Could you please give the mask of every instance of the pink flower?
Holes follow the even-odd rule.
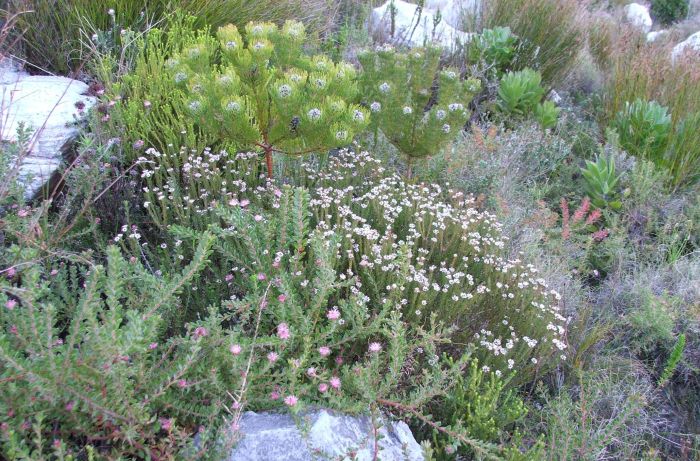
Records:
[[[158,343],[154,342],[152,343],[150,343],[148,347],[150,349],[148,350],[153,350],[157,348],[158,347]]]
[[[75,403],[76,402],[70,401],[72,402],[68,402],[65,406],[65,410],[68,411],[72,411],[74,407]]]
[[[372,342],[369,346],[369,352],[372,353],[377,353],[381,351],[382,350],[382,346],[380,343],[376,342]]]
[[[270,393],[270,399],[273,400],[277,400],[281,397],[280,393],[276,390],[275,390]]]
[[[145,143],[143,140],[136,140],[132,145],[133,149],[137,150],[141,150],[144,147]]]
[[[177,383],[178,387],[183,388],[187,387],[188,384],[186,380],[184,379],[179,379]]]
[[[267,277],[266,276],[264,273],[258,273],[257,278],[260,281],[266,280]]]
[[[328,388],[328,384],[324,383],[320,383],[318,387],[319,392],[323,393],[327,392]]]
[[[586,221],[586,225],[590,225],[594,223],[602,216],[602,212],[598,209],[594,209],[589,215]]]
[[[327,312],[327,318],[331,320],[335,320],[339,319],[341,315],[339,310],[337,308],[333,308]]]
[[[19,217],[25,217],[29,215],[29,211],[25,209],[22,209],[17,213]]]
[[[586,196],[579,207],[574,214],[572,219],[572,223],[578,223],[580,220],[581,222],[588,212],[590,207],[590,199]]]
[[[238,355],[242,352],[242,348],[239,344],[235,344],[231,346],[229,350],[234,355]]]
[[[606,229],[602,229],[593,233],[592,236],[595,241],[601,241],[608,237],[609,233],[610,232]]]
[[[57,275],[59,271],[57,269],[53,269],[50,273],[51,276],[55,276]]]
[[[200,326],[195,329],[193,335],[196,338],[203,337],[208,335],[208,332],[205,327]]]
[[[270,363],[273,363],[277,361],[279,357],[277,353],[273,351],[272,351],[267,354],[267,358]]]
[[[335,376],[333,376],[329,381],[330,385],[335,389],[340,389],[341,385],[341,381],[339,377]]]
[[[292,407],[296,405],[298,401],[297,397],[293,395],[289,395],[284,399],[284,403],[289,406]]]
[[[344,361],[343,357],[341,356],[337,356],[335,359],[335,363],[338,365],[342,365]]]
[[[54,439],[53,442],[53,447],[57,449],[61,447],[61,440],[58,439]]]
[[[10,299],[5,303],[5,307],[9,310],[13,310],[16,306],[17,304],[16,300],[12,299]]]
[[[244,199],[240,201],[240,206],[243,207],[247,207],[245,206],[249,205],[250,201],[246,199]]]
[[[287,297],[285,294],[280,294],[277,299],[280,303],[284,303],[286,301]]]
[[[225,281],[227,282],[231,282],[229,281],[233,280],[234,276],[231,274],[227,274],[225,277]]]
[[[331,352],[330,348],[326,346],[323,346],[318,349],[320,355],[324,357],[328,356]]]
[[[172,425],[172,420],[168,418],[159,418],[159,420],[162,429],[168,431],[171,429]]]
[[[277,335],[280,339],[285,340],[289,339],[290,335],[290,332],[289,327],[286,323],[282,323],[277,326]]]
[[[258,222],[262,221],[263,219],[264,218],[260,215],[255,215],[254,218],[255,221]]]
[[[143,104],[144,104],[144,108],[146,108],[147,109],[151,107],[151,102],[147,100],[145,100]]]
[[[311,377],[315,377],[317,372],[315,368],[313,367],[309,367],[307,370],[307,375]]]

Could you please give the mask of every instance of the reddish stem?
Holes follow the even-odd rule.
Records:
[[[272,179],[273,177],[273,161],[272,150],[273,150],[271,146],[267,146],[265,149],[265,155],[267,170],[267,175],[268,179]]]

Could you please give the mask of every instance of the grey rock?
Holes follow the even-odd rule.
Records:
[[[467,43],[473,38],[474,34],[464,32],[453,27],[443,19],[437,26],[433,27],[436,11],[424,7],[419,14],[417,10],[418,6],[401,0],[393,0],[373,9],[370,18],[371,27],[374,33],[397,44],[406,45],[410,47],[421,46],[427,41],[448,48],[455,46],[456,42]],[[391,5],[395,8],[394,22],[394,35],[391,37],[392,14]]]
[[[96,98],[85,96],[88,87],[85,83],[64,77],[48,76],[31,76],[5,60],[0,69],[0,140],[12,142],[17,140],[17,130],[20,123],[33,130],[27,155],[22,159],[19,176],[24,186],[26,199],[35,195],[60,166],[63,160],[63,155],[79,132],[76,122],[82,115],[76,106],[79,101],[84,105],[83,114],[96,103]]]
[[[687,53],[691,53],[700,54],[700,31],[699,31],[689,36],[686,40],[676,45],[673,49],[671,53],[672,61],[676,61],[678,58]]]
[[[624,11],[628,22],[641,30],[645,33],[648,33],[651,29],[653,25],[652,19],[649,12],[649,8],[644,5],[637,3],[630,3],[625,6]]]
[[[376,459],[384,461],[423,461],[424,457],[421,447],[415,440],[408,426],[402,422],[391,422],[383,418],[376,434],[370,417],[354,417],[320,410],[307,413],[298,417],[301,424],[297,425],[291,415],[283,414],[246,412],[241,419],[240,426],[243,436],[234,449],[228,459],[232,461],[287,461],[344,460],[369,461]],[[375,446],[378,452],[375,459]]]

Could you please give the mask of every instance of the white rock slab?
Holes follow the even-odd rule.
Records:
[[[463,20],[465,16],[480,17],[482,12],[482,0],[426,0],[425,7],[430,10],[435,14],[439,10],[443,20],[449,25],[456,29],[463,30]]]
[[[646,39],[647,43],[652,43],[665,36],[669,34],[667,30],[661,30],[657,31],[647,32]]]
[[[449,48],[453,46],[457,40],[463,43],[470,41],[474,34],[465,33],[449,25],[444,19],[434,28],[434,11],[428,8],[423,8],[419,15],[416,5],[399,0],[394,0],[395,13],[394,22],[394,35],[391,37],[391,0],[377,8],[373,9],[370,20],[373,30],[379,33],[396,44],[403,44],[413,47],[423,45],[425,41],[437,43],[444,47]]]
[[[653,23],[649,11],[647,7],[638,3],[631,3],[625,6],[624,10],[627,21],[647,34],[651,30]]]
[[[682,42],[676,45],[673,49],[671,53],[672,60],[675,61],[681,56],[686,53],[691,52],[700,53],[700,30],[692,35]]]
[[[368,461],[376,459],[384,461],[423,461],[424,457],[421,447],[415,440],[408,426],[402,422],[386,422],[379,430],[377,458],[374,453],[375,439],[372,425],[369,417],[354,417],[337,414],[324,410],[320,410],[301,417],[307,427],[304,436],[290,415],[280,414],[247,412],[241,417],[240,429],[244,435],[229,457],[229,461],[309,461],[321,459]]]
[[[26,199],[33,197],[50,178],[62,163],[64,152],[80,131],[75,123],[80,119],[81,113],[75,105],[80,101],[84,106],[83,113],[96,103],[96,98],[84,96],[89,86],[82,82],[64,77],[46,76],[31,76],[6,65],[0,72],[0,96],[2,100],[0,107],[0,141],[16,141],[18,128],[21,122],[33,130],[28,154],[22,161],[20,168],[20,180],[24,183]]]

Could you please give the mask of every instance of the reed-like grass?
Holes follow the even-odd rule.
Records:
[[[672,132],[665,157],[662,166],[668,169],[671,176],[670,186],[674,188],[695,183],[700,177],[700,71],[699,58],[695,56],[684,56],[674,62],[671,58],[671,44],[645,44],[638,38],[629,37],[617,43],[611,57],[611,67],[607,74],[607,79],[602,100],[601,123],[606,127],[624,107],[626,102],[630,102],[640,99],[649,101],[653,100],[668,108],[672,118]]]
[[[281,22],[287,19],[303,20],[312,31],[321,31],[332,25],[335,9],[330,1],[322,0],[140,0],[7,0],[13,10],[31,10],[32,12],[23,16],[19,24],[24,31],[24,53],[28,61],[37,69],[66,75],[78,69],[89,56],[86,48],[82,45],[86,37],[90,37],[93,30],[109,30],[115,27],[146,28],[150,25],[157,24],[166,16],[178,8],[197,17],[197,26],[211,26],[213,31],[220,25],[231,23],[241,26],[252,20]],[[113,9],[114,15],[108,13]]]
[[[515,63],[518,68],[530,67],[540,71],[546,84],[553,86],[560,84],[570,73],[585,42],[586,33],[583,28],[587,1],[575,0],[494,0],[484,4],[483,27],[488,28],[499,26],[508,26],[522,40]]]

